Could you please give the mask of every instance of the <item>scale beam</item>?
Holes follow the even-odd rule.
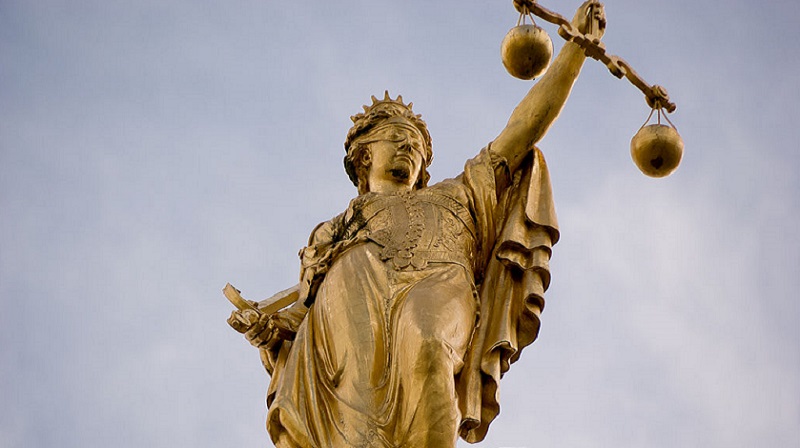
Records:
[[[645,95],[647,103],[651,108],[658,109],[662,108],[671,113],[675,111],[677,106],[670,100],[666,89],[658,85],[650,85],[632,68],[630,64],[621,57],[607,54],[604,43],[590,33],[584,34],[574,27],[571,22],[561,15],[543,7],[533,0],[513,0],[515,7],[522,15],[533,14],[549,22],[559,26],[558,33],[565,40],[579,45],[587,56],[604,63],[611,73],[618,78],[626,78]]]

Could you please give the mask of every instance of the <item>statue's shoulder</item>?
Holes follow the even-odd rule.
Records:
[[[343,230],[345,216],[347,212],[346,211],[337,215],[328,221],[324,221],[316,225],[311,231],[308,242],[308,246],[314,246],[329,243],[336,240]]]
[[[419,191],[420,194],[427,195],[445,195],[453,197],[462,197],[465,193],[465,188],[463,180],[463,173],[455,177],[442,180]]]
[[[449,196],[465,206],[472,208],[476,200],[475,195],[481,196],[494,192],[496,188],[496,181],[498,174],[507,175],[508,171],[507,163],[505,158],[492,152],[487,144],[476,156],[469,159],[465,162],[463,171],[454,177],[443,180],[426,188],[427,194]]]

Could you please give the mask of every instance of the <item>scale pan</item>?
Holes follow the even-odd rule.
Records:
[[[548,69],[553,53],[553,43],[546,31],[535,25],[526,25],[514,26],[504,38],[501,45],[501,55],[503,64],[507,71],[514,77],[525,80],[530,80],[542,75]]]
[[[631,140],[631,157],[642,173],[648,176],[659,178],[669,176],[678,166],[682,157],[684,146],[682,139],[674,127],[658,124],[652,124],[641,128]]]

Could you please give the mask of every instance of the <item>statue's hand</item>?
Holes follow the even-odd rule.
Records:
[[[234,310],[227,322],[240,333],[244,333],[245,337],[254,347],[259,348],[271,349],[284,340],[293,340],[301,323],[307,313],[308,309],[299,302],[292,306],[272,314],[266,314],[251,310]]]
[[[266,314],[250,309],[244,310],[234,310],[228,320],[229,325],[239,332],[244,334],[246,339],[255,347],[259,348],[273,346],[278,342],[274,324],[271,319],[271,315]]]
[[[269,349],[275,346],[281,342],[282,338],[279,337],[279,333],[277,330],[273,321],[274,314],[272,315],[261,313],[260,312],[258,318],[254,323],[244,334],[246,339],[255,347]]]
[[[242,310],[236,310],[232,311],[231,315],[227,320],[228,324],[235,330],[240,333],[246,333],[258,320],[261,314],[256,311],[250,309]]]
[[[606,19],[603,5],[598,0],[587,0],[579,7],[572,21],[572,25],[584,34],[591,34],[599,39],[604,35],[606,24]]]

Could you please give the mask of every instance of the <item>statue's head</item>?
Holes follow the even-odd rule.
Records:
[[[387,90],[382,101],[372,96],[372,106],[363,106],[364,112],[351,117],[354,124],[348,133],[344,144],[347,154],[344,159],[345,169],[352,182],[356,185],[360,195],[370,190],[367,179],[373,158],[370,147],[380,142],[407,142],[412,150],[420,153],[421,163],[413,189],[425,188],[430,177],[427,168],[432,160],[431,138],[424,121],[412,111],[412,103],[404,104],[400,95],[395,101],[390,98]]]

